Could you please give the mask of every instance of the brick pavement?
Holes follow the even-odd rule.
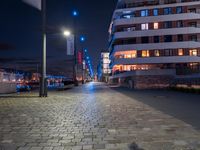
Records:
[[[99,83],[91,83],[71,90],[59,92],[51,92],[48,98],[41,99],[37,97],[37,93],[32,93],[0,98],[0,150],[83,150],[200,150],[200,132],[196,130],[191,126],[177,119],[156,110],[144,104],[115,91],[104,85]]]

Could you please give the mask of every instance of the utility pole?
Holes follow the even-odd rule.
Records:
[[[39,96],[42,97],[47,97],[47,87],[46,72],[46,0],[42,0],[42,28],[43,44],[42,59],[41,75],[40,82],[40,91]]]

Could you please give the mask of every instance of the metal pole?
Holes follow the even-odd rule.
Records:
[[[77,35],[76,30],[76,19],[74,16],[74,85],[77,86],[78,86],[77,75],[77,44],[76,46],[77,42],[77,37],[76,33]]]
[[[42,65],[40,84],[40,97],[47,97],[47,91],[46,76],[46,0],[42,0],[42,19],[43,21],[42,26],[43,30],[42,28],[43,32],[42,30],[43,34],[42,32],[43,36],[43,44],[42,59]]]
[[[83,65],[84,57],[84,49],[82,47],[82,84],[84,84],[84,63]]]

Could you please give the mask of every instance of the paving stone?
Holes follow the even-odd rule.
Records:
[[[44,147],[43,150],[53,150],[53,147]]]
[[[63,91],[53,91],[49,92],[49,97],[42,99],[38,98],[38,93],[32,92],[30,97],[30,93],[15,94],[11,97],[4,98],[0,98],[0,145],[12,145],[19,150],[103,150],[131,150],[135,148],[134,150],[200,150],[200,133],[191,126],[171,116],[167,115],[116,91],[101,83],[90,83],[75,88],[71,90]]]

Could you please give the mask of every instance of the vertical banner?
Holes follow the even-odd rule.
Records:
[[[79,51],[78,54],[78,64],[82,64],[82,52]]]
[[[40,0],[22,0],[23,2],[39,10],[43,9],[42,8],[42,1]]]
[[[67,37],[67,55],[74,55],[74,49],[75,51],[74,44],[74,35],[69,35],[71,36]]]

